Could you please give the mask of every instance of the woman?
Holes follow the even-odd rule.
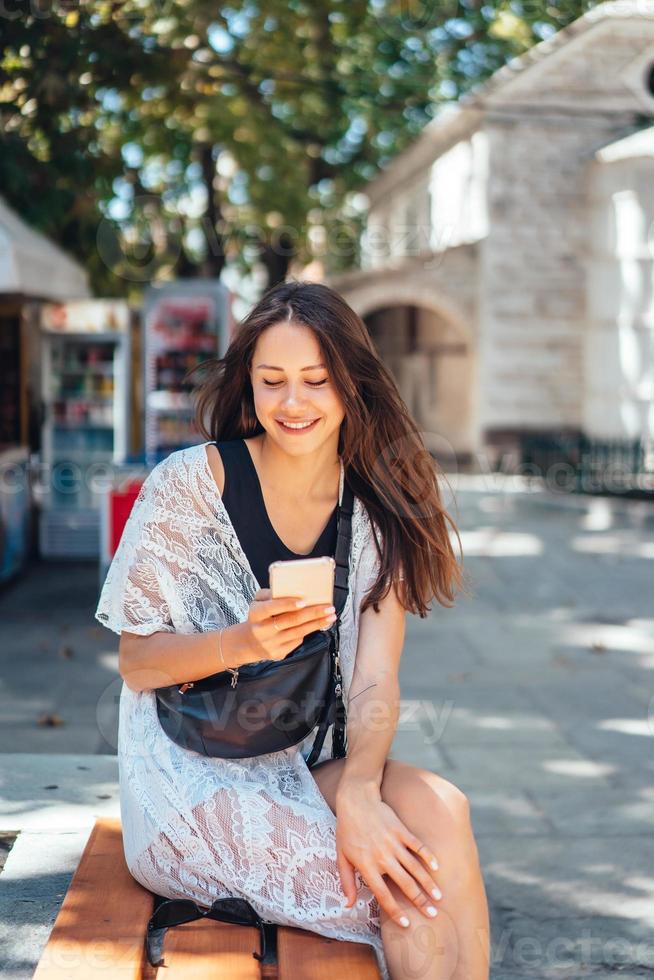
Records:
[[[466,797],[457,787],[430,771],[387,758],[397,722],[399,665],[407,611],[426,617],[431,597],[450,605],[461,574],[451,548],[434,465],[390,375],[378,357],[363,322],[336,292],[321,284],[288,282],[269,290],[241,324],[224,358],[211,361],[197,400],[198,423],[208,442],[169,454],[148,476],[129,518],[101,594],[95,617],[120,635],[121,692],[118,755],[125,855],[131,874],[148,889],[171,898],[188,897],[205,906],[224,896],[246,897],[265,921],[305,928],[327,936],[372,944],[383,976],[482,980],[488,976],[488,912]],[[177,747],[157,722],[155,688],[188,682],[261,659],[283,659],[308,633],[332,623],[334,613],[314,605],[298,609],[292,598],[271,598],[266,570],[273,560],[333,553],[341,464],[354,496],[348,598],[340,621],[340,654],[347,719],[348,757],[332,759],[331,729],[312,770],[306,766],[315,734],[289,749],[243,760],[219,760]]]

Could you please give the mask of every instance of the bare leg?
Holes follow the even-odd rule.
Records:
[[[381,910],[381,926],[385,953],[392,980],[488,980],[490,949],[488,909],[477,849],[470,822],[467,798],[456,786],[434,773],[394,760],[387,760],[381,787],[382,798],[414,834],[433,851],[440,863],[436,878],[443,895],[442,899],[434,903],[440,912],[432,921],[413,903],[387,874],[384,878],[394,897],[411,922],[409,928],[400,927]],[[331,760],[311,770],[321,792],[333,811],[344,760]]]

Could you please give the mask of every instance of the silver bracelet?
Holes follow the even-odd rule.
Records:
[[[229,671],[232,675],[231,687],[234,688],[238,681],[238,676],[239,668],[232,668],[227,666],[224,660],[222,649],[222,636],[223,630],[219,630],[219,652],[221,660],[225,670]]]

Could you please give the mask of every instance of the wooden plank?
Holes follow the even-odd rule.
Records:
[[[98,818],[95,824],[56,919],[50,936],[33,976],[33,980],[87,980],[97,974],[105,980],[139,980],[152,973],[145,957],[144,940],[147,923],[153,908],[153,895],[132,877],[125,862],[120,818]]]
[[[307,930],[279,926],[277,930],[277,944],[278,976],[279,980],[339,980],[346,977],[350,980],[379,980],[380,974],[374,949],[368,944],[332,939]]]
[[[171,928],[166,932],[163,951],[164,966],[152,969],[146,961],[144,941],[148,921],[153,909],[153,895],[132,877],[125,862],[120,818],[97,818],[32,980],[85,980],[101,971],[102,980],[212,980],[329,980],[346,976],[354,980],[380,980],[374,949],[370,945],[331,939],[310,931],[277,927],[277,967],[273,962],[262,965],[252,955],[253,951],[261,953],[259,931],[254,927],[241,926],[204,919]]]
[[[260,980],[261,972],[259,961],[252,956],[253,950],[261,954],[259,930],[255,927],[243,926],[203,919],[170,928],[165,935],[163,953],[164,964],[157,970],[157,980],[250,980]]]

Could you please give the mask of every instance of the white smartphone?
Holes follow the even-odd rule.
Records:
[[[312,558],[275,561],[269,565],[269,579],[272,598],[287,597],[300,597],[310,604],[333,604],[334,598],[335,561],[331,555]]]

